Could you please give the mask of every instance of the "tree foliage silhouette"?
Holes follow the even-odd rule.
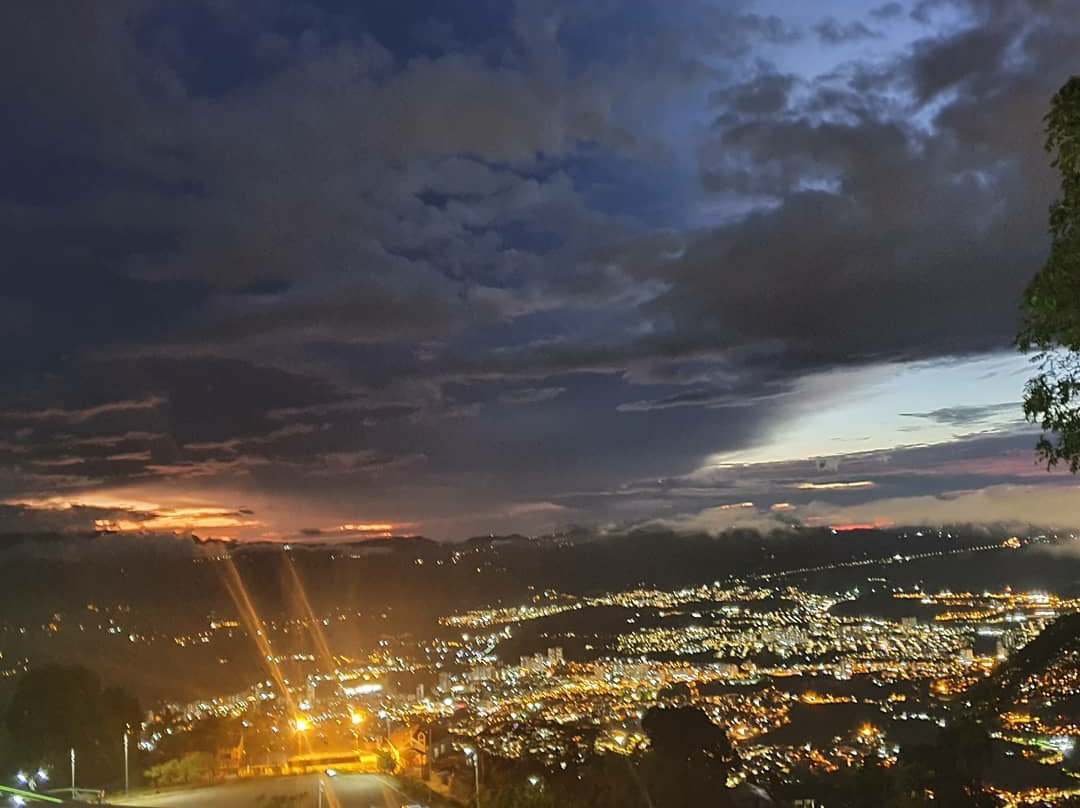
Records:
[[[1024,399],[1024,412],[1029,421],[1039,424],[1044,429],[1036,450],[1050,468],[1061,462],[1067,463],[1073,474],[1080,470],[1080,76],[1073,76],[1055,95],[1045,119],[1046,149],[1052,156],[1052,165],[1060,173],[1061,193],[1049,211],[1050,251],[1045,264],[1026,289],[1023,300],[1024,321],[1017,339],[1018,347],[1025,352],[1035,351],[1040,372],[1027,382]]]
[[[122,688],[104,688],[97,674],[81,666],[50,665],[32,669],[19,679],[5,716],[5,721],[16,757],[14,764],[22,766],[49,766],[55,772],[66,772],[71,748],[77,751],[79,781],[85,785],[101,786],[122,778],[122,740],[126,726],[137,727],[142,717],[137,699]]]
[[[485,775],[483,802],[491,808],[665,808],[698,808],[704,805],[721,808],[730,804],[726,780],[736,757],[725,732],[696,707],[653,708],[644,715],[642,726],[649,738],[649,749],[643,754],[627,756],[610,754],[594,757],[576,768],[536,771],[510,761],[492,761]]]

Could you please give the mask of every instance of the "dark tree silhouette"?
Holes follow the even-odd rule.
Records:
[[[7,711],[5,723],[10,734],[15,764],[22,766],[49,766],[62,784],[66,778],[56,772],[67,773],[70,749],[76,750],[80,783],[93,786],[102,786],[122,778],[122,739],[126,726],[138,727],[141,717],[138,701],[121,688],[103,689],[99,676],[82,666],[51,665],[32,669],[19,679]]]
[[[983,791],[983,776],[991,761],[991,739],[979,725],[972,722],[960,721],[942,730],[935,744],[904,748],[898,766],[897,797],[893,801],[898,804],[937,806],[941,808],[979,808],[996,805],[995,800]]]
[[[1061,178],[1061,195],[1050,207],[1049,226],[1051,238],[1050,253],[1044,266],[1028,286],[1023,299],[1024,322],[1016,343],[1023,352],[1036,351],[1040,372],[1027,383],[1023,409],[1029,421],[1042,425],[1043,433],[1037,447],[1038,454],[1050,467],[1064,461],[1074,473],[1080,470],[1080,77],[1073,76],[1055,95],[1046,118],[1046,147]]]
[[[633,759],[619,755],[605,755],[592,758],[581,765],[564,770],[560,767],[545,769],[514,761],[491,759],[484,776],[482,803],[490,808],[650,808],[650,800],[642,785]]]
[[[735,759],[735,753],[724,730],[715,724],[700,710],[693,706],[670,709],[652,708],[643,718],[643,727],[650,740],[650,749],[641,765],[642,779],[657,806],[677,808],[705,805],[727,805],[727,778]]]
[[[604,755],[591,758],[580,766],[535,770],[514,761],[492,760],[486,771],[483,789],[483,803],[491,808],[671,808],[722,808],[731,804],[726,781],[736,757],[725,732],[696,707],[649,709],[643,720],[643,727],[650,740],[649,750],[640,756]]]

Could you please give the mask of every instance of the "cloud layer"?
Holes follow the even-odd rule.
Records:
[[[1067,0],[887,3],[859,16],[837,1],[814,9],[742,0],[474,3],[460,9],[407,1],[394,14],[332,3],[186,3],[134,0],[82,7],[53,1],[13,3],[0,30],[0,86],[10,111],[0,141],[6,171],[0,218],[9,277],[0,299],[0,499],[70,503],[118,492],[159,505],[151,522],[180,507],[205,509],[179,528],[252,536],[284,537],[339,524],[395,524],[444,536],[672,514],[695,486],[714,508],[743,501],[739,486],[790,491],[793,480],[770,482],[773,466],[745,470],[720,485],[665,484],[708,476],[716,458],[765,447],[799,460],[802,447],[778,439],[783,426],[834,403],[837,394],[805,380],[912,362],[955,362],[1009,348],[1021,290],[1045,252],[1044,216],[1054,185],[1041,150],[1040,121],[1050,95],[1069,75],[1080,32]],[[932,472],[913,466],[857,493],[864,496],[925,495],[1027,479],[1017,458],[1031,436],[992,435],[1020,383],[1008,377],[994,400],[965,401],[962,390],[944,390],[926,408],[905,410],[861,388],[867,423],[906,412],[913,446],[933,428],[959,428]],[[804,491],[848,497],[824,468]],[[202,516],[255,510],[253,517],[212,528]],[[134,506],[102,523],[145,523]]]

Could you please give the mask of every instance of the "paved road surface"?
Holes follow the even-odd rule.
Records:
[[[136,806],[140,808],[316,808],[318,776],[314,775],[253,779],[206,787],[152,794],[141,793],[124,800],[112,798],[109,804]],[[399,808],[408,802],[396,789],[392,779],[370,774],[341,774],[332,778],[322,776],[327,792],[322,804],[324,808]]]

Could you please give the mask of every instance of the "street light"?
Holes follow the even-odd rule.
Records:
[[[76,789],[76,780],[75,776],[76,770],[76,753],[73,746],[70,750],[71,787],[72,798],[74,798]]]
[[[308,718],[301,716],[297,716],[294,720],[294,726],[297,742],[297,755],[303,754],[303,736],[311,727],[311,723]]]
[[[351,732],[352,732],[354,739],[354,745],[358,755],[360,746],[359,741],[359,733],[358,728],[363,722],[365,718],[364,714],[358,711],[352,711],[350,714],[350,719],[352,726]]]
[[[475,781],[475,796],[476,808],[480,808],[480,785],[479,762],[479,754],[477,750],[471,747],[465,747],[464,750],[466,757],[471,759],[474,767]]]
[[[47,771],[43,768],[38,768],[34,773],[30,774],[20,770],[15,776],[16,782],[27,790],[32,792],[38,790],[40,786],[48,782],[48,776]]]

